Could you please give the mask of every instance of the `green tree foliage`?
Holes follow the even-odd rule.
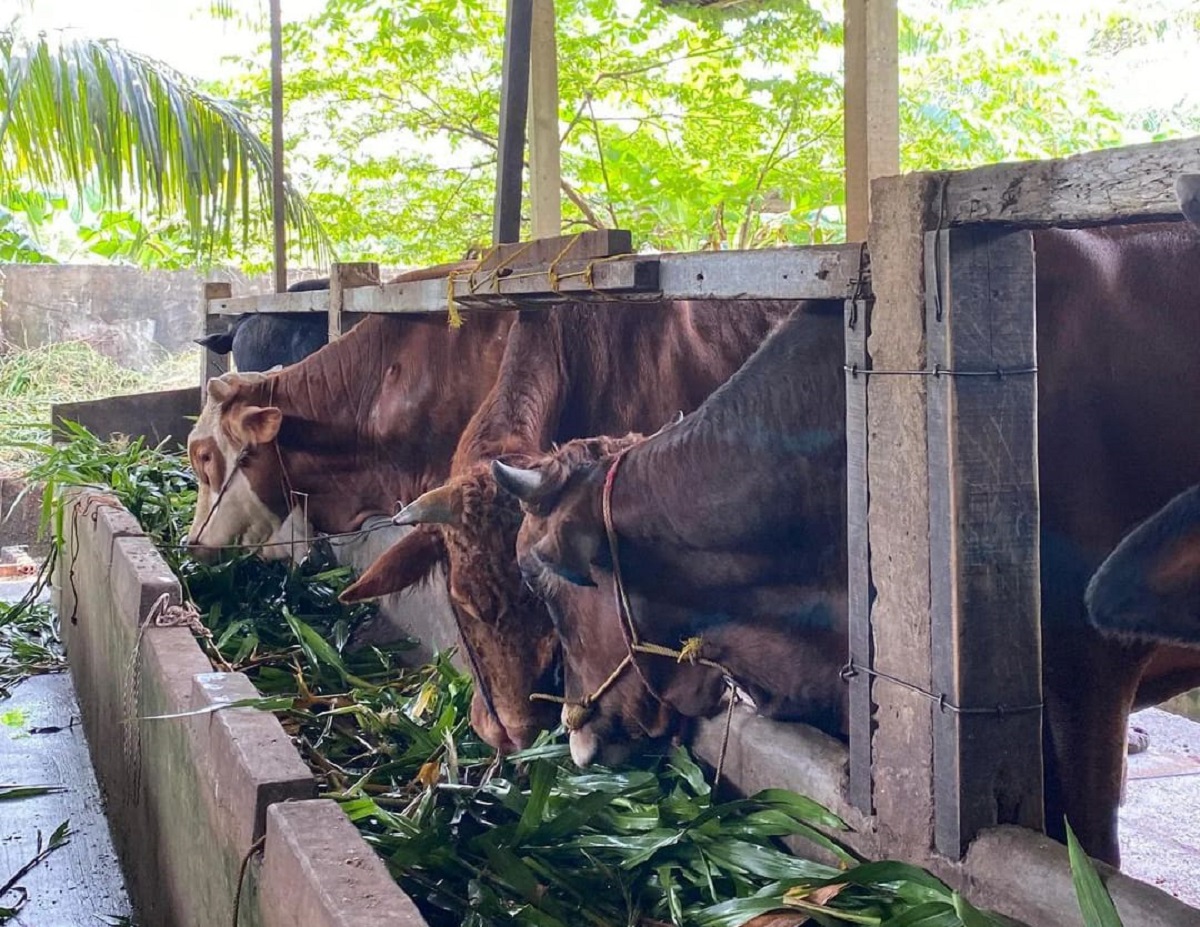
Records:
[[[152,238],[178,249],[183,242],[195,253],[235,247],[234,229],[240,226],[243,249],[253,235],[266,233],[270,215],[270,152],[248,115],[238,106],[200,91],[192,82],[161,62],[127,51],[114,42],[90,40],[72,33],[30,33],[17,20],[0,31],[0,195],[6,211],[0,214],[0,253],[16,259],[46,257],[32,233],[63,205],[62,189],[74,190],[76,204],[88,201],[98,208],[99,226],[85,229],[82,238],[102,254],[153,258]],[[302,197],[290,188],[287,204],[288,221],[302,243],[315,252],[325,247],[320,228]],[[143,224],[152,213],[163,232],[150,232]],[[46,204],[32,202],[41,195]]]

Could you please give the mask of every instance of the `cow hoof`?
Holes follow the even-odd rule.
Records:
[[[1150,742],[1150,738],[1149,733],[1142,728],[1130,725],[1127,731],[1127,754],[1132,755],[1143,752],[1148,749]]]

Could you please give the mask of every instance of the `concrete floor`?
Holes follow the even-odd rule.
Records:
[[[0,785],[58,785],[65,791],[34,797],[0,802],[0,886],[36,855],[39,830],[45,840],[63,821],[70,821],[71,840],[20,880],[29,898],[19,915],[7,923],[12,927],[69,927],[131,924],[132,910],[113,845],[79,717],[79,709],[70,676],[65,673],[31,678],[17,686],[11,698],[0,700]],[[28,582],[0,583],[0,601],[17,601],[29,586]],[[19,898],[14,892],[0,899],[0,906],[12,906]]]
[[[1150,744],[1147,751],[1129,757],[1128,778],[1125,802],[1120,811],[1122,870],[1163,890],[1200,909],[1200,723],[1156,709],[1149,709],[1133,715],[1133,722],[1150,734]]]

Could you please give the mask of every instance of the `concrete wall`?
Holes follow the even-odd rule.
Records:
[[[251,708],[225,709],[179,718],[144,720],[152,716],[193,712],[256,695],[252,683],[241,673],[216,673],[187,627],[141,627],[160,594],[180,602],[180,586],[136,521],[108,495],[80,489],[67,495],[66,554],[56,576],[55,599],[93,761],[140,923],[174,927],[203,927],[231,923],[241,861],[258,839],[265,838],[263,859],[249,867],[239,923],[259,927],[371,927],[386,924],[420,927],[424,919],[334,803],[315,800],[316,782],[274,715]],[[140,635],[140,659],[130,661]]]
[[[131,368],[146,369],[166,354],[192,347],[191,341],[203,331],[199,305],[204,281],[230,281],[235,296],[271,292],[274,286],[268,275],[250,277],[226,268],[198,271],[143,270],[135,267],[83,264],[42,265],[0,264],[0,333],[5,341],[26,349],[64,341],[84,340],[101,353]],[[325,275],[323,270],[298,270],[289,274],[289,282]],[[385,270],[384,280],[395,274]]]

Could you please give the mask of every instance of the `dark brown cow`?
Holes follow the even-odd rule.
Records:
[[[1099,568],[1088,587],[1087,602],[1091,621],[1103,632],[1144,640],[1200,647],[1200,486],[1195,486],[1180,494],[1165,507],[1129,534]]]
[[[342,338],[289,368],[271,374],[231,374],[209,382],[209,399],[188,441],[189,456],[200,482],[195,519],[188,540],[199,557],[212,557],[220,547],[262,545],[261,554],[269,558],[306,550],[311,530],[333,533],[357,530],[369,516],[391,514],[398,499],[407,501],[445,480],[459,435],[491,385],[499,366],[511,318],[496,314],[472,314],[460,329],[450,329],[444,313],[425,317],[384,315],[368,317]],[[436,563],[438,538],[425,537],[424,556]]]
[[[544,607],[521,584],[513,550],[521,516],[517,509],[491,506],[496,491],[487,464],[498,456],[518,462],[551,449],[552,443],[596,433],[654,430],[680,412],[694,409],[739,367],[791,307],[776,303],[573,305],[522,313],[512,332],[497,383],[463,435],[454,459],[452,486],[417,502],[402,522],[429,521],[439,522],[448,550],[450,596],[477,682],[472,719],[478,733],[501,751],[528,744],[538,731],[553,724],[558,710],[528,698],[533,692],[560,689],[553,679],[556,648],[553,630]],[[396,591],[422,571],[412,566],[413,548],[420,561],[428,544],[415,532],[383,556],[343,596],[348,600],[373,597]]]
[[[1200,651],[1101,636],[1089,623],[1083,597],[1089,576],[1132,526],[1195,480],[1200,470],[1200,433],[1187,426],[1200,406],[1200,368],[1193,357],[1200,338],[1200,292],[1193,283],[1200,263],[1200,238],[1190,226],[1175,224],[1039,233],[1034,237],[1038,259],[1039,454],[1042,507],[1042,587],[1048,824],[1059,837],[1065,813],[1092,856],[1118,861],[1117,820],[1129,712],[1200,684]],[[687,586],[695,582],[711,601],[721,601],[712,584],[740,579],[746,569],[764,569],[758,547],[748,541],[731,548],[726,540],[736,528],[713,521],[712,512],[754,523],[781,516],[769,498],[766,510],[748,506],[749,482],[763,477],[750,455],[730,452],[716,460],[712,438],[683,447],[689,429],[662,436],[631,454],[630,471],[616,479],[615,515],[636,612],[653,602],[653,617],[642,617],[657,641],[674,647],[680,620],[696,603]],[[522,533],[521,549],[528,562],[557,563],[564,577],[603,574],[605,548],[599,512],[603,465],[592,465],[554,476],[565,488],[552,508],[543,500]],[[615,623],[614,611],[589,588],[578,593],[602,609],[591,613],[593,622]],[[757,626],[738,641],[765,662],[771,658]],[[845,652],[843,643],[830,641],[831,650],[814,664],[829,674]],[[780,667],[779,692],[789,693],[803,664]],[[765,394],[743,397],[744,417],[781,389],[777,384]],[[745,611],[748,618],[775,615],[770,600]],[[534,476],[510,472],[514,488]],[[570,593],[560,586],[554,597],[558,609]],[[670,665],[658,660],[654,672],[664,673]],[[666,691],[670,681],[659,679],[655,691]],[[824,702],[817,699],[812,710],[821,716]],[[709,631],[713,646],[727,643]]]
[[[634,653],[632,666],[596,698],[636,638],[675,650],[693,638],[699,656],[723,667],[767,716],[808,722],[837,735],[843,732],[845,688],[837,674],[846,653],[845,432],[842,312],[838,305],[826,310],[797,310],[736,375],[682,423],[647,441],[572,442],[530,471],[495,464],[497,480],[522,500],[527,512],[517,545],[521,569],[546,597],[564,646],[566,707],[563,712],[576,762],[587,766],[607,742],[648,730],[665,703],[689,715],[709,714],[721,697],[723,670],[714,665],[682,665],[668,656]],[[620,627],[611,597],[613,556],[602,527],[602,488],[618,458],[621,462],[612,489],[612,522],[618,534],[623,580],[631,596],[633,629]],[[569,584],[596,586],[576,591]]]

